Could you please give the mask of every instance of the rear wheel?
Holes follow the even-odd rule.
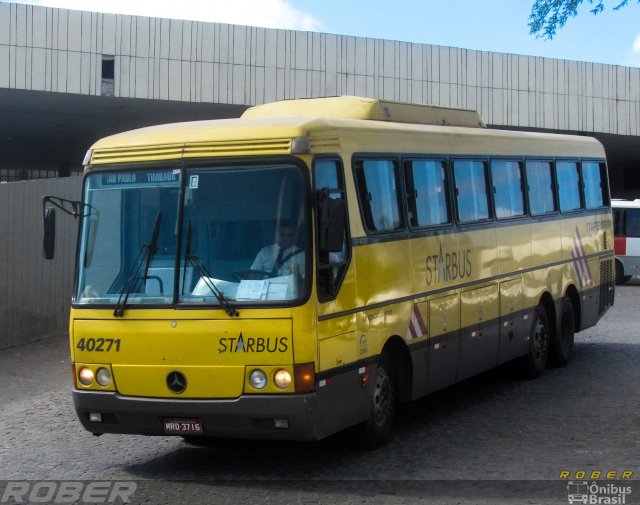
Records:
[[[383,355],[377,367],[375,378],[372,384],[373,389],[371,395],[369,417],[366,421],[354,427],[355,443],[359,448],[374,449],[385,444],[390,437],[397,406],[397,389],[393,369],[391,363],[387,356]]]
[[[523,371],[528,378],[535,378],[539,376],[543,373],[546,366],[549,354],[550,335],[548,319],[544,307],[540,305],[535,309],[529,337],[529,353],[523,357]]]
[[[560,330],[550,349],[550,357],[552,364],[559,366],[563,366],[567,364],[570,358],[574,342],[575,326],[575,322],[573,306],[571,302],[568,298],[563,298],[561,303],[560,320]]]

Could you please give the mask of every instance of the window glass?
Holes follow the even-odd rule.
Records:
[[[411,226],[416,227],[431,226],[450,222],[448,206],[446,175],[446,163],[442,160],[412,160],[405,163],[405,172],[407,184],[408,200],[411,215],[410,220]]]
[[[284,302],[302,298],[311,284],[308,272],[312,255],[305,209],[308,184],[304,171],[294,164],[273,164],[240,166],[207,166],[190,168],[186,173],[187,181],[184,200],[183,238],[181,260],[185,273],[180,276],[180,302],[224,305],[225,299],[234,305]]]
[[[626,237],[640,237],[640,209],[626,209]]]
[[[205,166],[189,168],[181,174],[180,170],[169,167],[146,170],[126,170],[88,174],[85,180],[85,201],[90,211],[83,218],[76,304],[113,304],[119,316],[128,308],[145,304],[168,305],[177,301],[222,306],[232,316],[232,305],[286,302],[302,299],[311,287],[310,260],[312,256],[307,208],[308,182],[306,173],[300,166],[284,163],[246,166]],[[180,177],[186,177],[183,204],[180,208]]]
[[[333,196],[340,193],[342,185],[339,175],[338,166],[338,162],[334,160],[318,160],[314,166],[314,185],[316,190],[329,189]]]
[[[403,223],[401,218],[399,192],[396,164],[390,160],[364,160],[360,163],[358,172],[359,178],[359,187],[366,224],[369,230],[376,232],[382,232],[403,229]]]
[[[559,202],[561,211],[569,211],[581,208],[580,187],[580,180],[578,166],[577,162],[571,162],[561,161],[556,164],[558,186]]]
[[[487,190],[486,165],[483,161],[463,160],[456,160],[453,165],[454,169],[454,177],[455,181],[458,216],[461,222],[469,222],[487,219],[490,217],[488,205]]]
[[[551,162],[543,161],[526,161],[526,174],[530,209],[532,215],[539,215],[554,212],[557,210],[555,202],[554,194]]]
[[[582,172],[584,184],[585,202],[587,208],[596,208],[601,207],[608,202],[608,197],[606,185],[606,179],[605,164],[594,162],[582,162]]]
[[[327,300],[335,297],[346,273],[350,256],[350,250],[347,229],[347,220],[345,219],[342,244],[342,250],[331,252],[318,251],[318,292],[320,300]],[[314,189],[318,192],[326,190],[331,200],[342,200],[346,213],[346,203],[344,199],[344,188],[342,166],[339,160],[318,160],[314,165]]]
[[[524,197],[522,189],[522,166],[520,162],[507,160],[493,160],[491,164],[492,178],[494,189],[494,198],[496,217],[499,219],[524,215]]]
[[[177,247],[176,236],[179,194],[179,171],[164,168],[155,170],[94,173],[87,176],[84,189],[85,197],[90,213],[84,217],[80,242],[80,256],[76,304],[114,304],[126,300],[127,305],[152,304],[167,304],[173,301],[174,285],[175,256]]]

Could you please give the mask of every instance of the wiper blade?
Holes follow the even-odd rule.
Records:
[[[211,278],[212,277],[210,273],[202,263],[198,257],[191,254],[191,240],[192,234],[191,221],[188,222],[185,257],[185,266],[184,270],[186,273],[186,263],[189,262],[194,268],[203,281],[216,298],[227,314],[231,317],[235,317],[239,316],[238,311],[231,304],[225,296],[215,285]],[[183,286],[185,285],[183,281]]]
[[[157,244],[161,220],[161,212],[159,212],[156,218],[149,244],[143,245],[126,278],[121,291],[113,313],[114,317],[122,317],[129,297],[139,283],[147,278],[150,262],[152,258],[157,252],[158,249]]]

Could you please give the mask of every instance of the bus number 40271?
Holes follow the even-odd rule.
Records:
[[[76,348],[81,351],[98,352],[109,352],[112,350],[119,353],[121,341],[120,339],[104,338],[96,338],[98,339],[90,338],[82,338],[76,343]]]

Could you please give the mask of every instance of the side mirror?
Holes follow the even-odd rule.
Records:
[[[55,239],[56,217],[55,209],[47,206],[43,211],[43,224],[44,228],[43,245],[43,255],[45,259],[50,260],[54,258],[55,248]]]
[[[90,216],[93,211],[97,214],[97,210],[90,206],[79,201],[75,201],[53,196],[45,195],[42,200],[44,234],[43,239],[43,254],[44,258],[49,260],[54,258],[55,246],[55,230],[56,224],[55,211],[55,207],[75,218]],[[47,204],[55,206],[47,208]]]
[[[345,208],[343,199],[332,199],[329,195],[329,190],[325,188],[317,192],[318,239],[319,250],[324,253],[335,252],[340,252],[343,247],[345,224]]]

